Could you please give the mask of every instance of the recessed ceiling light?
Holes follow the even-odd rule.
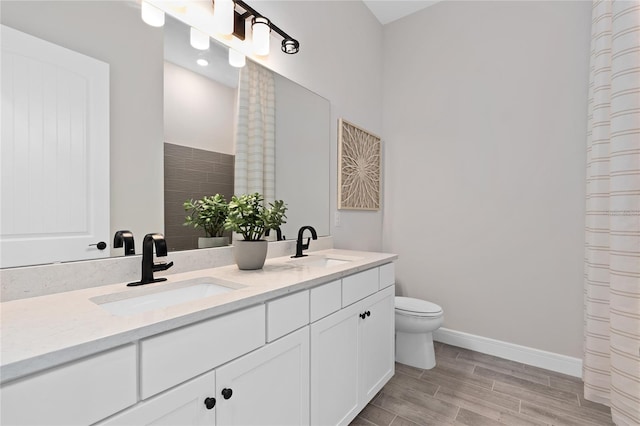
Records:
[[[197,64],[204,67],[204,66],[208,66],[209,62],[206,59],[200,58],[196,60]]]

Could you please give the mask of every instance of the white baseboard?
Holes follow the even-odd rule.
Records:
[[[571,357],[497,340],[444,328],[441,328],[433,332],[434,340],[444,343],[479,352],[538,367],[576,377],[582,377],[582,359]]]

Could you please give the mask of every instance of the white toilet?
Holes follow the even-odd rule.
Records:
[[[443,311],[441,307],[434,303],[414,298],[395,296],[395,321],[396,339],[395,346],[396,361],[400,363],[423,369],[430,369],[436,366],[432,333],[443,324]]]

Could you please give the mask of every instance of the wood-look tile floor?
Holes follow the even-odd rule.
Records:
[[[430,370],[423,370],[397,363],[394,376],[351,424],[371,426],[456,425],[480,426],[491,425],[547,425],[596,426],[613,425],[608,407],[585,400],[583,396],[583,382],[577,378],[441,343],[435,343],[437,366]]]

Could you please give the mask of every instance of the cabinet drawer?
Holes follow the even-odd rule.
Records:
[[[369,270],[365,271],[343,278],[342,283],[342,307],[347,306],[372,294],[378,290],[379,286],[379,275],[378,268],[374,268]]]
[[[379,289],[381,290],[391,285],[395,284],[395,263],[389,263],[379,267]]]
[[[178,384],[264,345],[265,341],[265,308],[263,304],[228,314],[145,339],[140,342],[141,397],[145,399],[155,394]]]
[[[266,302],[267,328],[267,341],[271,342],[291,332],[308,324],[309,322],[309,291],[305,290]]]
[[[342,297],[342,293],[341,280],[338,280],[310,289],[310,322],[314,322],[340,309],[342,305],[341,301]]]
[[[117,412],[136,403],[137,394],[136,383],[136,352],[135,345],[130,345],[103,353],[31,376],[3,386],[0,391],[0,403],[2,408],[0,424],[8,425],[71,425],[90,424]]]

